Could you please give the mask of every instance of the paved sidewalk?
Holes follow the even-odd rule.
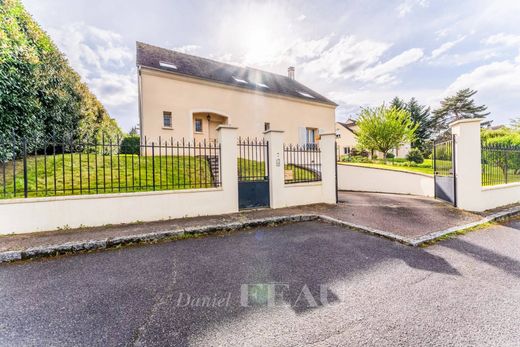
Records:
[[[184,232],[207,232],[260,225],[277,224],[285,222],[319,219],[387,237],[409,244],[415,244],[411,241],[426,238],[433,233],[460,226],[464,226],[484,220],[485,216],[461,211],[449,205],[432,199],[410,196],[386,194],[349,192],[340,192],[340,202],[336,205],[327,205],[323,204],[273,210],[267,209],[248,211],[225,215],[204,217],[187,218],[164,221],[92,228],[86,228],[15,235],[0,237],[0,252],[28,250],[55,245],[70,245],[57,250],[61,252],[89,249],[77,245],[91,241],[101,242],[101,245],[94,245],[90,248],[104,248],[132,242],[150,241],[179,236]]]

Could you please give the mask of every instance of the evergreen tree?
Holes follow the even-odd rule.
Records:
[[[432,135],[432,120],[429,106],[420,105],[416,99],[412,97],[407,103],[398,97],[395,97],[392,101],[390,106],[395,107],[399,109],[408,111],[413,122],[417,125],[417,129],[415,133],[415,137],[411,144],[412,148],[416,148],[423,152],[427,152],[429,148],[429,142]]]
[[[467,88],[467,89],[459,90],[454,96],[446,97],[441,103],[441,107],[438,109],[433,111],[433,123],[435,132],[439,135],[446,133],[449,123],[457,120],[471,118],[485,118],[490,112],[486,112],[487,106],[483,105],[477,106],[472,97],[478,92]]]

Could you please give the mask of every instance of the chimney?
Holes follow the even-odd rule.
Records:
[[[295,67],[291,66],[288,69],[288,77],[293,80],[295,79]]]

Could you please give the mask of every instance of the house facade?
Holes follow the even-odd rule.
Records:
[[[338,156],[348,156],[352,154],[354,149],[357,148],[357,132],[359,128],[356,123],[356,121],[352,119],[348,119],[347,121],[343,122],[336,122],[337,148]],[[406,158],[411,149],[411,144],[406,144],[398,148],[388,151],[393,154],[398,158]],[[383,158],[383,153],[376,151],[373,154],[380,158]]]
[[[284,142],[288,144],[311,144],[319,142],[319,133],[335,131],[335,103],[298,82],[294,78],[294,68],[289,68],[287,77],[251,68],[236,66],[161,48],[137,42],[137,56],[139,99],[140,133],[143,141],[157,141],[159,137],[163,139],[210,141],[217,139],[217,126],[222,125],[230,125],[238,128],[238,135],[242,137],[262,137],[265,130],[284,130]]]

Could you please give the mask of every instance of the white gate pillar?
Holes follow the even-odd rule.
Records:
[[[269,167],[269,181],[270,203],[270,208],[276,208],[285,207],[284,196],[283,197],[285,180],[284,177],[284,164],[283,139],[284,131],[269,130],[264,132],[264,139],[269,143],[269,153],[268,157]]]
[[[221,147],[221,167],[220,165],[221,173],[221,186],[226,192],[227,198],[233,200],[232,206],[236,206],[236,211],[238,211],[238,182],[237,147],[237,130],[238,128],[226,125],[221,125],[217,127],[218,135],[218,140]]]
[[[336,202],[336,164],[337,166],[336,157],[336,132],[332,133],[328,133],[320,134],[320,143],[319,143],[321,154],[321,163],[322,185],[322,195],[324,203],[335,204]]]
[[[472,119],[465,119],[456,121],[450,124],[451,131],[455,136],[454,146],[455,156],[454,161],[455,163],[457,208],[473,211],[479,210],[480,206],[481,192],[481,151],[480,128],[481,118],[474,118]]]

